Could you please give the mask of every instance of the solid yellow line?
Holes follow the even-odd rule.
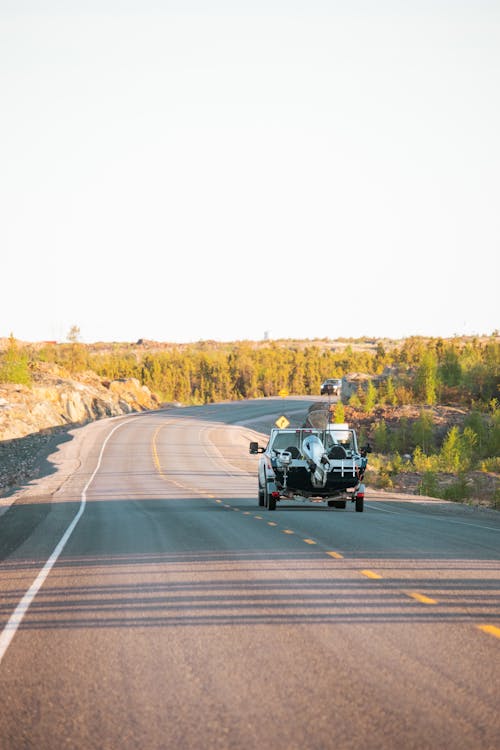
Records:
[[[314,545],[318,543],[311,539],[304,539],[303,541],[308,544]]]
[[[326,554],[336,559],[343,559],[343,555],[337,552],[333,551],[327,551]]]
[[[293,535],[295,532],[291,530],[285,529],[287,530],[283,530],[283,533],[288,534],[289,534]]]
[[[156,466],[158,473],[163,477],[163,473],[159,459],[156,444],[156,438],[162,426],[159,426],[155,432],[152,438],[152,450],[154,462]]]
[[[380,579],[383,577],[382,576],[372,571],[368,570],[362,570],[361,573],[362,574],[369,578],[374,579]]]
[[[500,639],[500,628],[492,625],[479,625],[478,628],[484,632],[488,634],[492,635]]]
[[[407,592],[407,595],[422,603],[427,604],[436,604],[439,603],[435,600],[424,595],[420,594],[417,592]]]

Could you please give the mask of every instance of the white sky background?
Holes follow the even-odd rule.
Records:
[[[140,337],[165,341],[232,340],[271,338],[488,334],[500,327],[500,3],[486,0],[239,0],[212,2],[189,0],[0,0],[0,335],[26,340],[65,339],[72,325],[79,325],[83,341],[134,341]]]

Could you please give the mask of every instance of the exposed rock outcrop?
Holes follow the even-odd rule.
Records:
[[[110,381],[102,381],[95,373],[89,372],[75,375],[71,375],[57,366],[45,364],[39,364],[33,374],[33,383],[30,387],[13,384],[0,384],[0,440],[11,440],[59,426],[78,425],[97,419],[150,409],[159,408],[158,400],[146,386],[142,386],[135,378]]]

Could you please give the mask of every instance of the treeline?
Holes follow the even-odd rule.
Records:
[[[137,347],[116,345],[113,351],[102,353],[93,351],[91,347],[73,340],[66,344],[51,344],[42,348],[20,347],[12,335],[8,348],[0,357],[0,382],[29,383],[31,365],[37,361],[52,362],[74,372],[91,369],[104,379],[135,378],[155,392],[163,402],[177,401],[187,404],[201,404],[224,400],[273,396],[284,390],[295,395],[318,395],[322,381],[328,377],[340,377],[357,371],[373,376],[366,389],[361,389],[352,397],[368,411],[377,403],[397,405],[416,403],[430,405],[437,403],[487,404],[499,395],[500,371],[500,345],[496,336],[485,339],[425,339],[414,336],[387,348],[380,344],[364,349],[348,345],[342,350],[314,344],[295,346],[280,342],[251,343],[243,342],[214,347],[201,344],[176,348],[165,351],[144,351]]]
[[[303,342],[299,345],[282,342],[240,342],[226,345],[207,342],[155,350],[133,345],[115,345],[104,351],[80,343],[74,334],[66,344],[49,344],[43,347],[21,346],[12,335],[6,349],[0,353],[0,381],[28,385],[38,362],[53,363],[72,373],[93,370],[104,380],[134,378],[151,389],[161,401],[195,404],[250,398],[275,396],[285,391],[292,395],[318,395],[323,379],[361,373],[366,376],[348,398],[345,406],[364,413],[369,421],[368,435],[360,435],[360,440],[370,439],[374,450],[369,465],[376,475],[368,480],[379,486],[392,487],[393,478],[404,472],[418,472],[422,477],[420,488],[423,494],[454,498],[466,497],[471,490],[465,479],[467,472],[479,470],[484,473],[500,471],[500,347],[498,335],[480,339],[426,339],[415,337],[385,347],[380,343],[364,347],[359,344],[336,349],[321,342]],[[469,412],[461,425],[451,427],[444,436],[433,422],[432,405],[461,405]],[[386,419],[377,417],[377,413],[387,414],[385,407],[413,405],[421,405],[420,417],[411,421],[402,417],[389,427]],[[456,476],[455,483],[443,487],[440,483],[443,472]],[[335,416],[336,421],[343,421],[344,404],[338,403]],[[494,489],[495,503],[500,504],[499,490]]]

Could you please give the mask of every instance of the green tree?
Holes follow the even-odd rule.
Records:
[[[374,450],[378,453],[383,453],[387,452],[389,445],[389,437],[387,428],[385,420],[380,420],[375,426],[373,432],[373,436]]]
[[[427,405],[433,405],[437,401],[438,378],[438,372],[437,359],[434,351],[427,349],[423,355],[419,366],[417,370],[415,382],[415,388],[417,397]]]
[[[390,432],[390,451],[407,454],[411,453],[412,445],[411,431],[410,429],[408,417],[401,417],[398,424],[398,428]]]
[[[341,424],[345,422],[345,411],[344,406],[341,400],[338,400],[335,405],[334,414],[334,423]]]
[[[415,446],[420,446],[423,452],[428,455],[431,451],[434,445],[434,425],[432,413],[423,409],[420,413],[419,417],[412,426],[412,438]]]
[[[363,405],[363,411],[368,414],[373,410],[377,401],[378,395],[377,390],[375,386],[371,380],[368,383],[366,390],[364,394]]]
[[[457,426],[453,426],[448,432],[442,445],[439,457],[441,466],[444,471],[455,473],[459,471],[461,463],[461,449],[459,428]]]
[[[80,328],[76,325],[72,325],[67,335],[67,339],[70,343],[69,350],[69,360],[67,364],[71,372],[75,372],[83,370],[87,367],[87,359],[85,347],[80,341],[80,335],[81,337]]]
[[[448,386],[457,386],[461,383],[462,371],[457,350],[454,346],[450,346],[445,349],[443,359],[439,367],[439,371],[440,377],[443,383]]]
[[[418,493],[425,496],[432,497],[440,497],[439,487],[436,475],[434,471],[429,470],[425,470],[422,476],[420,484],[418,488]]]
[[[388,377],[385,386],[385,400],[388,405],[395,406],[397,403],[397,396],[392,377]]]
[[[0,364],[0,382],[27,385],[31,384],[31,373],[29,367],[29,362],[27,354],[20,349],[17,341],[12,332],[9,337],[9,341],[7,350],[3,357],[3,361]]]
[[[470,427],[465,427],[460,437],[460,469],[466,471],[472,469],[476,459],[479,439],[475,431]]]

